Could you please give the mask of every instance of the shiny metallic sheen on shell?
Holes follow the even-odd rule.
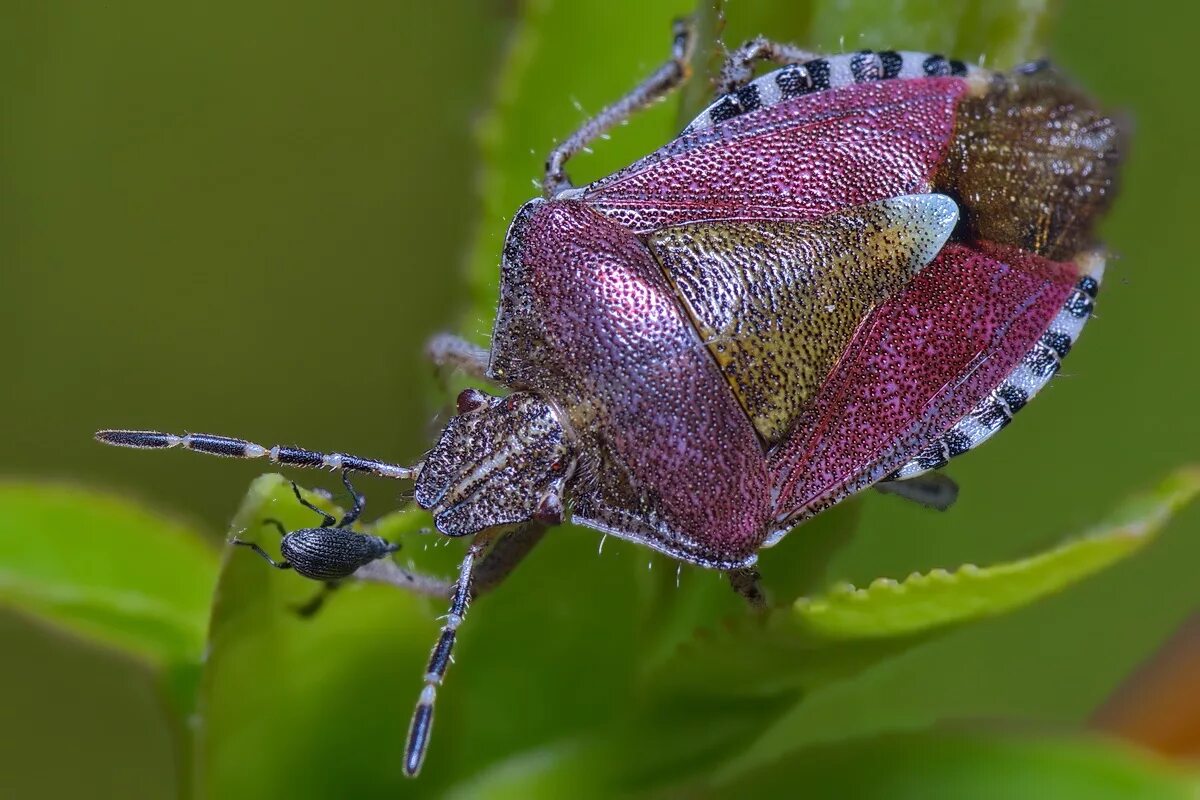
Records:
[[[700,335],[767,446],[779,443],[816,392],[844,350],[862,318],[879,303],[895,293],[939,253],[958,221],[957,206],[948,197],[930,194],[889,199],[830,214],[815,221],[713,221],[669,227],[648,236],[649,245]]]
[[[884,53],[833,57],[772,72],[712,106],[676,140],[609,178],[522,207],[506,237],[489,375],[517,393],[542,398],[559,416],[574,466],[563,488],[575,521],[633,540],[693,563],[725,569],[753,563],[757,551],[795,524],[873,483],[918,475],[988,438],[1040,388],[1079,333],[1094,294],[1076,300],[1087,280],[1098,286],[1102,257],[1093,227],[1111,199],[1121,140],[1120,126],[1050,71],[1038,68],[1001,75],[927,55]]]

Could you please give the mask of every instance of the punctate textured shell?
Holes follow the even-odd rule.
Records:
[[[900,289],[937,254],[951,234],[958,218],[955,202],[942,195],[921,195],[884,200],[827,215],[816,221],[718,221],[674,226],[649,234],[647,241],[701,337],[766,445],[778,443],[790,429],[798,414],[813,398],[867,312]]]
[[[952,244],[904,290],[874,313],[862,327],[793,436],[771,459],[778,498],[776,525],[787,526],[890,474],[966,413],[1012,369],[1036,343],[1063,304],[1078,278],[1073,266],[1053,262],[1009,247],[986,245],[980,250]]]
[[[664,276],[643,242],[631,232],[577,200],[527,203],[512,224],[502,268],[502,294],[493,339],[491,374],[513,388],[530,390],[557,403],[580,439],[581,462],[571,488],[575,520],[636,539],[681,558],[717,566],[734,566],[754,553],[769,506],[767,468],[755,431],[696,334]]]
[[[898,196],[927,193],[953,134],[958,104],[967,91],[967,82],[958,78],[936,78],[916,81],[880,81],[799,97],[681,136],[652,155],[582,191],[582,198],[602,213],[640,233],[671,225],[715,219],[769,219],[812,220],[836,211]]]
[[[532,390],[559,406],[580,438],[584,461],[570,488],[577,520],[704,565],[725,567],[747,563],[795,523],[876,482],[913,477],[980,443],[1009,421],[1057,369],[1090,313],[1104,264],[1092,228],[1111,198],[1121,133],[1118,125],[1050,72],[1038,69],[999,75],[927,54],[857,53],[780,69],[717,101],[675,140],[622,172],[521,210],[506,243],[491,374],[514,388]],[[927,212],[944,194],[960,213],[949,244],[929,263],[950,227],[895,204],[902,196],[923,196]]]

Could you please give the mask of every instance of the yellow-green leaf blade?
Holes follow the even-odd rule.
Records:
[[[1116,743],[1083,738],[1069,739],[937,732],[887,736],[858,742],[824,746],[788,756],[705,793],[712,798],[790,796],[795,785],[804,785],[807,796],[936,800],[943,798],[990,798],[998,800],[1044,797],[1059,800],[1101,800],[1142,797],[1146,800],[1183,800],[1194,797],[1200,781],[1196,774]]]
[[[229,547],[226,552],[213,605],[208,652],[197,705],[197,797],[285,797],[296,798],[421,795],[438,777],[419,785],[402,777],[401,757],[408,718],[420,688],[420,675],[438,624],[434,618],[443,606],[388,586],[346,581],[313,617],[303,618],[295,610],[321,590],[321,583],[270,566],[248,549]],[[287,531],[318,525],[321,518],[297,502],[289,481],[276,473],[255,479],[230,527],[230,535],[257,543],[273,556],[278,556],[279,532],[264,521],[277,518]],[[420,540],[415,522],[404,511],[386,516],[385,534],[405,541],[399,562],[409,561],[410,537]],[[340,513],[332,501],[314,492],[303,492],[306,500],[336,516]]]
[[[6,510],[0,525],[0,604],[92,641],[158,664],[198,661],[202,652],[212,587],[216,576],[216,554],[192,528],[157,515],[127,501],[97,492],[63,485],[12,482],[0,484],[0,506]]]
[[[1108,519],[1088,534],[1031,557],[985,567],[967,565],[952,571],[939,570],[913,575],[901,582],[881,578],[865,588],[837,587],[823,596],[798,600],[793,608],[803,628],[825,637],[840,639],[877,638],[906,635],[1009,611],[1060,590],[1142,549],[1175,512],[1200,493],[1200,469],[1186,468],[1176,472],[1151,491],[1129,499],[1110,514]]]

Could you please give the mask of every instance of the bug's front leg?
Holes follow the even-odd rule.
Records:
[[[746,42],[742,45],[729,53],[723,66],[715,89],[717,96],[731,93],[742,87],[753,78],[753,67],[757,62],[766,61],[782,66],[803,63],[820,57],[820,55],[789,44],[776,42],[760,36]]]
[[[544,536],[548,526],[537,523],[529,523],[501,536],[479,560],[472,573],[472,597],[480,596],[503,582]],[[443,579],[403,568],[390,559],[382,558],[359,568],[353,575],[353,579],[367,582],[387,584],[419,595],[450,600],[455,585]],[[343,581],[326,581],[310,599],[295,607],[296,614],[304,618],[312,617],[321,609],[328,598],[342,585]],[[270,558],[257,546],[247,542],[265,558]]]
[[[474,576],[475,565],[486,551],[493,540],[494,534],[484,533],[476,536],[468,548],[460,567],[458,579],[453,586],[450,598],[450,607],[427,665],[422,689],[411,720],[404,754],[403,769],[407,776],[414,777],[419,773],[425,757],[434,720],[434,708],[437,690],[441,687],[450,663],[459,628],[464,621],[469,604],[475,595]]]
[[[695,39],[690,20],[676,20],[674,27],[671,58],[651,75],[622,98],[607,107],[586,122],[569,137],[551,151],[547,159],[543,187],[544,196],[551,198],[560,192],[573,187],[564,167],[567,161],[609,130],[627,120],[639,111],[664,98],[684,83],[690,75],[690,61]]]
[[[429,362],[443,375],[447,370],[459,369],[472,378],[483,380],[490,380],[487,374],[490,357],[490,351],[456,335],[445,333],[440,333],[433,336],[425,345],[425,355]]]
[[[536,522],[528,522],[495,538],[494,543],[473,568],[473,596],[479,596],[498,586],[508,576],[543,537],[547,529],[546,525]],[[453,591],[453,584],[446,580],[403,568],[390,559],[380,559],[364,566],[355,572],[353,577],[357,580],[388,585],[420,595],[450,600]]]
[[[546,525],[533,521],[520,526],[500,538],[482,558],[474,570],[474,596],[479,596],[496,587],[509,575],[541,540],[548,529]]]

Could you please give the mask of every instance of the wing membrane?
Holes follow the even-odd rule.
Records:
[[[762,439],[770,445],[780,440],[817,391],[871,309],[896,292],[939,253],[958,220],[955,202],[943,195],[918,195],[885,200],[831,214],[815,221],[717,221],[674,226],[649,235],[648,244],[688,312],[693,323]]]

